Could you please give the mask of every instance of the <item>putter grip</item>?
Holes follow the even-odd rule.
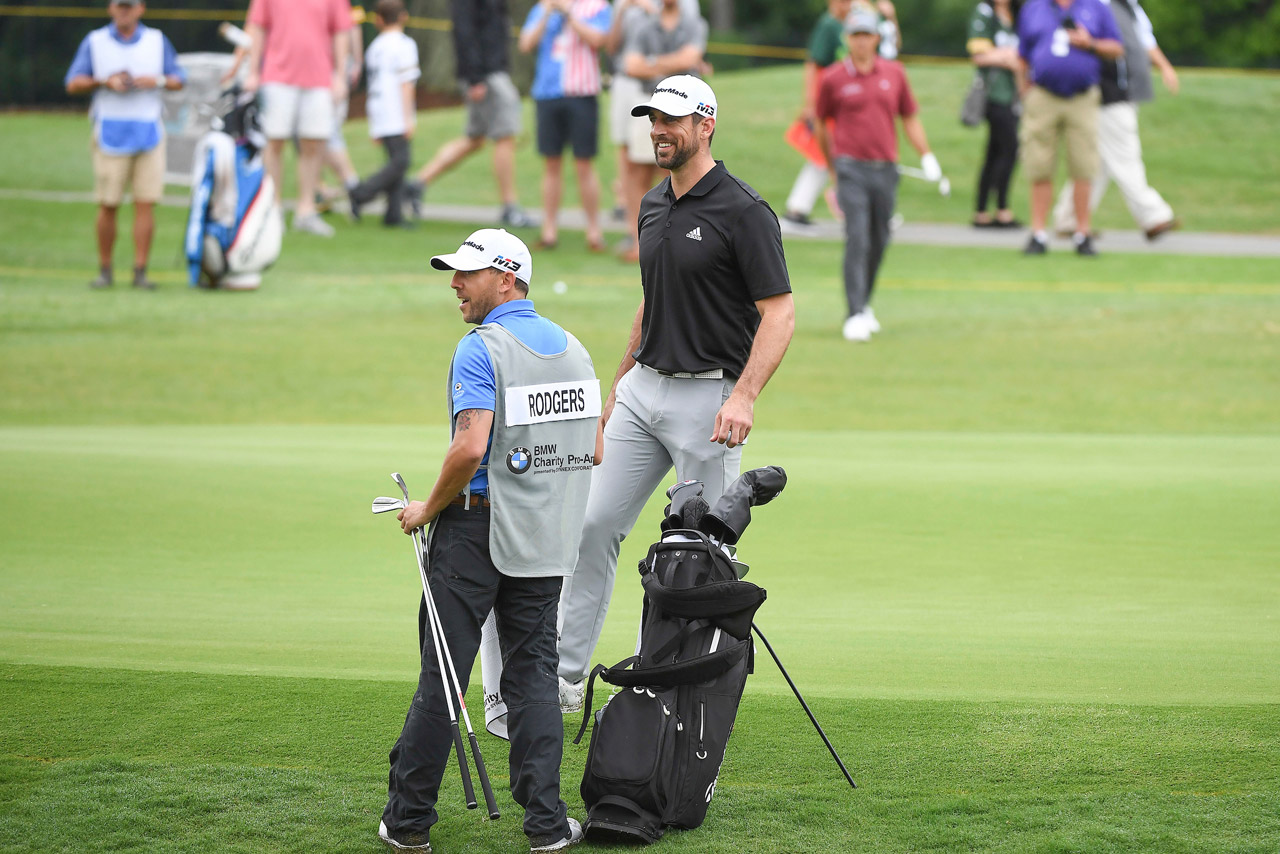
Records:
[[[469,739],[478,777],[480,782],[490,819],[499,819],[500,815],[484,762],[480,751],[477,737],[474,732],[469,732]]]
[[[474,809],[478,807],[464,746],[457,721],[455,720],[451,723],[458,762],[461,773],[463,787],[468,809]]]

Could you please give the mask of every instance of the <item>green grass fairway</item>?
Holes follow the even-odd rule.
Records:
[[[758,405],[746,465],[783,465],[791,481],[779,500],[756,511],[741,552],[769,596],[757,618],[860,784],[851,792],[762,647],[704,828],[666,836],[655,852],[993,852],[1053,854],[1280,851],[1280,287],[1275,260],[1106,255],[1090,263],[1062,253],[1031,261],[1011,251],[893,247],[875,301],[885,331],[866,347],[843,342],[839,245],[792,241],[786,245],[799,318],[790,354]],[[340,223],[334,242],[292,236],[261,292],[228,295],[187,290],[175,259],[184,211],[160,210],[155,293],[90,292],[92,205],[0,199],[0,852],[374,852],[390,751],[416,681],[417,570],[394,520],[369,514],[370,499],[395,492],[392,470],[423,495],[437,473],[447,436],[443,385],[447,358],[464,329],[445,276],[428,270],[429,255],[455,247],[470,227],[430,223],[409,234]],[[635,270],[584,251],[575,236],[535,256],[534,299],[587,344],[602,377],[612,376],[639,293]],[[434,840],[446,854],[527,850],[507,777],[505,744],[481,737],[504,817],[495,823],[465,809],[454,769],[447,770]],[[634,567],[654,536],[662,501],[652,501],[623,547],[617,593],[597,659],[611,663],[630,653],[640,606]],[[726,110],[747,111],[753,90],[781,104],[777,71],[723,78]],[[22,174],[6,160],[0,187],[86,189],[66,174]],[[576,817],[586,745],[566,747],[562,794]],[[745,157],[744,177],[784,189],[791,175]],[[1237,160],[1232,187],[1262,187],[1278,173],[1251,173]],[[13,127],[59,126],[69,119],[21,116]]]

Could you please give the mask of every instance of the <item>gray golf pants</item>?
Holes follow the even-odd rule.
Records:
[[[836,160],[838,202],[845,218],[846,237],[843,270],[849,317],[857,314],[869,305],[879,268],[890,241],[890,223],[896,203],[896,191],[899,179],[896,163],[861,161],[843,157]]]
[[[604,462],[594,469],[575,573],[564,581],[559,608],[559,675],[570,682],[580,681],[590,672],[592,655],[598,643],[613,590],[621,542],[631,530],[655,488],[686,479],[704,482],[704,495],[712,505],[740,473],[742,446],[732,448],[710,441],[717,413],[733,389],[735,379],[669,378],[638,364],[618,383],[615,408],[605,428]],[[644,532],[646,539],[657,540],[658,530]],[[676,477],[667,477],[674,464]]]

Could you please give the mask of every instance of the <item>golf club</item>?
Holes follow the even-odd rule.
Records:
[[[438,651],[442,649],[444,658],[467,732],[472,754],[485,799],[490,819],[498,819],[500,815],[475,732],[469,717],[464,693],[457,675],[453,659],[439,614],[428,584],[427,562],[429,554],[427,545],[428,537],[426,532],[418,529],[417,534],[422,537],[420,546],[415,543],[415,549],[420,555],[419,563],[424,585],[424,598],[432,628],[433,639],[437,642]],[[464,773],[464,787],[468,792],[468,807],[473,807],[474,793],[470,786],[470,777]],[[455,745],[461,757],[461,739],[455,718],[453,722]],[[407,487],[397,472],[393,477],[404,492],[406,507],[409,501]],[[445,687],[448,693],[448,683]]]
[[[373,500],[372,507],[372,513],[379,514],[404,509],[406,503],[402,500],[389,497],[378,497]]]
[[[431,618],[433,611],[433,603],[422,549],[419,542],[420,529],[412,529],[411,534],[416,562],[419,568],[424,597],[429,616],[428,620],[447,705],[458,763],[462,779],[464,793],[468,809],[474,809],[478,806],[454,707],[444,655],[435,620]],[[404,495],[404,503],[408,505],[409,497],[407,487],[399,473],[393,473],[392,476],[400,486]]]
[[[936,183],[940,194],[944,197],[949,198],[951,193],[951,185],[949,179],[944,176],[934,181],[927,177],[923,170],[917,167],[899,165],[897,168],[899,174],[909,177],[918,179],[930,183]]]

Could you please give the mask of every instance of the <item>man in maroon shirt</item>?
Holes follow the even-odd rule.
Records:
[[[900,117],[906,138],[922,157],[922,166],[929,180],[939,180],[942,171],[930,148],[902,64],[877,56],[879,38],[876,15],[856,7],[843,25],[849,41],[849,56],[824,70],[818,91],[816,134],[836,182],[839,205],[845,216],[846,242],[843,269],[849,313],[842,330],[846,341],[867,341],[881,328],[869,304],[877,273],[890,239],[890,222],[896,202],[898,149],[894,117]],[[835,121],[831,132],[824,126],[827,119]]]

